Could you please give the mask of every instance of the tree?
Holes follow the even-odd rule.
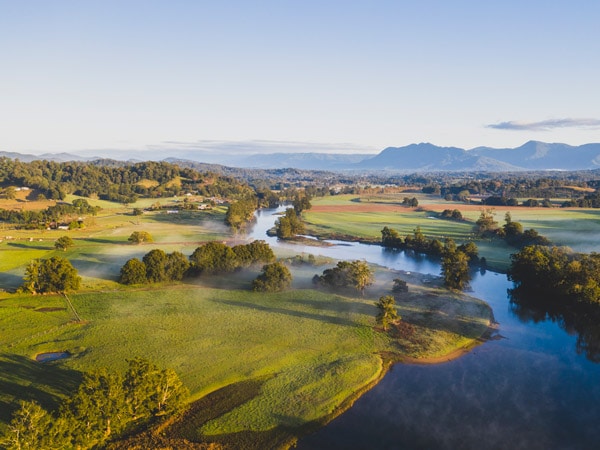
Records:
[[[23,284],[20,289],[26,292],[35,293],[63,293],[69,291],[76,291],[79,287],[81,278],[78,275],[77,271],[66,258],[59,257],[52,257],[45,260],[34,260],[27,266]]]
[[[400,320],[401,318],[398,314],[395,305],[395,301],[394,296],[388,295],[380,297],[379,301],[375,303],[378,309],[378,313],[376,317],[376,322],[383,327],[384,331],[388,330],[389,325]]]
[[[121,269],[119,282],[125,284],[131,285],[132,284],[142,284],[147,282],[146,271],[146,267],[145,263],[136,258],[131,258],[133,259],[128,260],[125,264]]]
[[[275,223],[277,235],[280,239],[288,239],[303,233],[305,229],[304,225],[293,208],[287,208],[284,216],[280,217]]]
[[[55,247],[56,249],[65,251],[69,248],[73,246],[74,246],[74,241],[68,236],[62,236],[55,241]]]
[[[365,261],[356,260],[351,263],[350,278],[351,276],[352,284],[364,297],[364,291],[366,287],[372,285],[374,281],[374,274],[372,269],[368,265]]]
[[[180,252],[174,251],[166,256],[165,265],[165,271],[167,280],[179,281],[183,279],[187,272],[190,266],[190,262],[188,261],[187,257]]]
[[[141,244],[145,242],[151,243],[153,240],[152,236],[148,232],[144,231],[136,231],[132,233],[128,239],[128,241],[134,244]]]
[[[475,228],[475,232],[481,236],[487,232],[496,230],[498,227],[498,223],[494,219],[494,213],[493,209],[486,208],[481,211],[480,216],[476,222]]]
[[[253,282],[252,287],[254,291],[267,292],[279,292],[290,287],[292,280],[292,276],[288,268],[283,264],[279,262],[263,265],[262,272]]]
[[[140,358],[135,358],[128,361],[128,366],[123,381],[127,410],[133,420],[137,420],[176,412],[182,408],[185,399],[188,394],[187,390],[175,372],[169,369],[163,371],[150,361]]]
[[[52,449],[56,449],[63,448],[64,443],[53,443],[49,441],[53,420],[50,414],[34,401],[20,401],[20,407],[13,415],[12,419],[8,427],[8,432],[4,441],[0,443],[4,445],[7,450],[22,450],[29,449],[34,450],[43,448]]]
[[[228,208],[225,218],[225,223],[236,230],[240,229],[254,218],[254,212],[256,209],[256,199],[247,199],[231,203]]]
[[[364,289],[373,283],[374,279],[373,272],[365,261],[356,260],[352,262],[344,261],[339,261],[335,267],[324,270],[322,275],[314,280],[332,287],[354,287],[364,295]]]
[[[469,265],[469,257],[464,253],[449,245],[442,258],[441,271],[444,279],[444,283],[447,287],[452,289],[463,290],[470,280]]]
[[[166,254],[163,250],[159,249],[154,249],[149,252],[143,257],[143,262],[146,268],[146,277],[149,282],[161,282],[167,280],[167,276],[165,268],[167,258]]]
[[[105,369],[85,374],[76,393],[68,399],[63,407],[62,412],[70,425],[71,438],[76,447],[90,448],[94,445],[100,445],[113,435],[122,432],[128,420],[124,414],[126,402],[122,377],[116,373],[109,373]]]
[[[200,273],[209,273],[230,272],[239,267],[239,262],[232,248],[223,243],[213,241],[199,247],[194,251],[190,257],[190,261],[194,270]]]
[[[257,263],[269,263],[275,261],[275,255],[269,244],[262,240],[256,240],[248,244],[242,244],[231,247],[236,256],[239,266],[243,267],[247,267]]]

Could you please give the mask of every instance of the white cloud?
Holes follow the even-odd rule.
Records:
[[[559,128],[600,128],[600,119],[586,118],[577,119],[569,118],[563,118],[561,119],[552,119],[535,122],[531,122],[509,121],[486,125],[486,128],[505,130],[530,131],[547,131]]]

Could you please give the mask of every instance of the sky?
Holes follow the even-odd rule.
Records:
[[[101,155],[113,152],[175,152],[181,148],[202,151],[262,151],[287,150],[374,153],[386,147],[425,142],[468,149],[479,146],[516,147],[530,140],[577,145],[600,141],[600,1],[507,0],[336,1],[134,0],[0,0],[0,150],[25,153],[64,152]]]

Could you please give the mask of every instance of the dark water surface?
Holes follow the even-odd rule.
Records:
[[[591,361],[577,351],[577,335],[564,330],[570,328],[563,323],[547,320],[535,321],[516,315],[508,300],[507,290],[511,285],[504,275],[488,272],[474,275],[471,294],[486,301],[493,309],[495,318],[499,325],[499,339],[489,341],[457,360],[437,365],[395,365],[379,384],[363,396],[345,413],[317,432],[300,440],[297,449],[600,449],[600,365]],[[251,237],[268,241],[271,246],[296,248],[298,252],[311,252],[341,259],[362,259],[392,268],[439,275],[439,265],[424,258],[415,259],[400,252],[390,252],[378,246],[345,243],[327,248],[301,247],[282,244],[263,234],[273,223],[273,211],[266,210],[258,213],[258,220]]]

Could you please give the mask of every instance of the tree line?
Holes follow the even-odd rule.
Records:
[[[6,190],[11,186],[25,186],[38,191],[47,199],[62,200],[69,194],[123,203],[134,203],[139,197],[156,198],[173,196],[192,191],[207,197],[242,198],[247,195],[255,195],[253,189],[245,183],[232,177],[206,172],[202,173],[190,168],[185,168],[165,162],[154,162],[150,161],[132,164],[110,160],[101,160],[94,162],[58,162],[43,160],[24,162],[7,158],[0,158],[0,186]]]

